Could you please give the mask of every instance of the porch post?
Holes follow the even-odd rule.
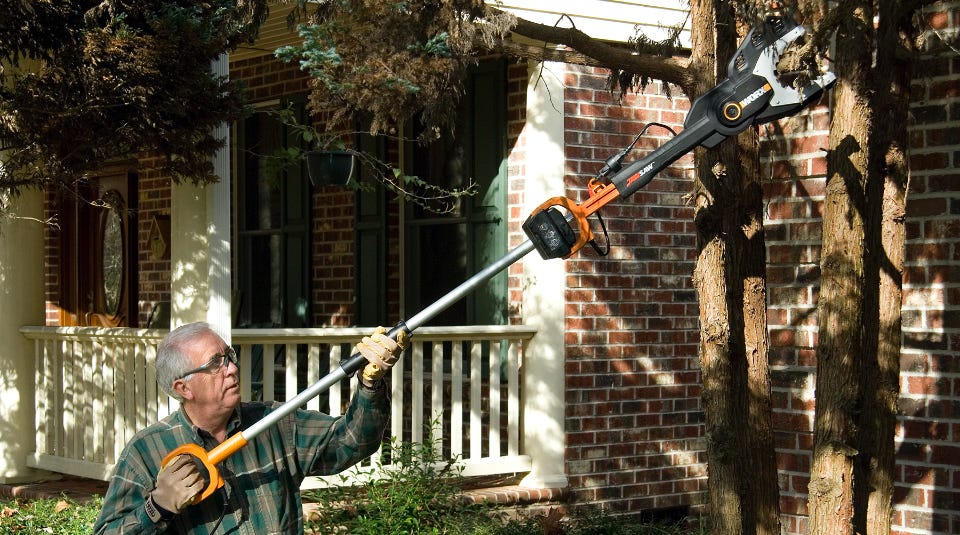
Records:
[[[224,140],[224,146],[213,156],[213,163],[219,182],[200,187],[188,184],[173,185],[171,195],[171,328],[195,321],[207,321],[227,343],[231,343],[232,314],[231,309],[231,246],[230,223],[231,212],[230,163],[230,124],[223,124],[215,129],[215,136]],[[224,54],[210,66],[214,73],[221,76],[228,76],[228,55]]]
[[[0,407],[0,483],[6,484],[26,481],[37,477],[43,473],[26,466],[27,456],[35,450],[36,424],[34,418],[34,392],[35,388],[34,367],[35,356],[34,345],[18,332],[22,325],[45,325],[44,298],[44,283],[43,194],[39,190],[25,190],[19,198],[0,194],[0,206],[8,204],[9,211],[14,217],[0,219],[0,341]]]
[[[538,254],[530,254],[523,261],[523,323],[537,328],[537,333],[526,348],[523,362],[524,390],[524,451],[531,456],[532,470],[520,483],[525,486],[540,488],[565,488],[568,484],[564,463],[565,434],[564,387],[564,314],[565,262],[558,260],[543,260]],[[527,171],[524,192],[524,213],[528,214],[549,197],[564,195],[563,86],[564,64],[549,62],[544,64],[531,64],[528,77],[527,102],[527,123],[524,129],[526,156],[524,164]]]

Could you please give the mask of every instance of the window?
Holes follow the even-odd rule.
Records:
[[[309,262],[310,196],[309,185],[300,166],[279,170],[268,167],[268,161],[272,154],[294,142],[286,127],[269,114],[255,113],[238,125],[237,134],[238,158],[237,227],[237,294],[235,298],[236,317],[235,324],[239,327],[307,327],[310,316],[310,287],[308,273]]]
[[[477,195],[463,198],[456,210],[448,214],[434,214],[412,203],[406,203],[404,238],[406,301],[403,308],[408,316],[421,310],[506,253],[506,104],[505,63],[501,61],[482,62],[471,74],[461,106],[460,119],[454,136],[445,136],[425,148],[410,143],[405,150],[410,173],[445,188],[465,188],[471,181],[478,186]],[[431,323],[437,325],[502,324],[507,320],[506,273],[501,273],[437,316]]]

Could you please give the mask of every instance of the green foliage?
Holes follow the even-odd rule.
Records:
[[[461,467],[452,459],[443,461],[429,436],[421,443],[400,442],[394,439],[384,447],[383,455],[375,470],[369,470],[367,482],[357,487],[342,486],[308,492],[305,498],[318,504],[317,514],[308,522],[307,527],[318,533],[341,533],[377,535],[404,535],[412,533],[450,533],[445,527],[454,519],[461,518],[472,510],[460,500]],[[345,483],[348,476],[341,475]]]
[[[317,507],[305,524],[307,533],[366,535],[446,534],[469,535],[703,535],[707,533],[702,527],[665,523],[641,523],[627,517],[610,515],[598,508],[588,507],[577,509],[572,515],[564,517],[557,508],[536,514],[522,514],[510,519],[505,511],[489,506],[468,504],[462,500],[465,479],[457,459],[443,459],[433,441],[433,432],[440,424],[439,416],[432,423],[422,443],[401,442],[394,439],[384,447],[381,461],[372,469],[357,469],[351,474],[341,474],[341,486],[304,492],[304,500]],[[352,476],[364,482],[356,486],[348,485]]]
[[[336,46],[333,37],[334,25],[306,25],[302,24],[297,26],[297,33],[303,41],[301,45],[289,45],[278,48],[275,52],[276,57],[286,62],[299,61],[300,68],[324,84],[337,84],[331,75],[342,66],[343,60],[336,50]]]
[[[598,507],[581,507],[576,509],[570,517],[564,521],[564,527],[562,531],[565,535],[704,535],[708,533],[702,525],[696,524],[688,527],[688,522],[671,523],[666,521],[640,522],[630,517],[610,515]]]
[[[361,111],[371,115],[371,133],[388,132],[397,125],[414,118],[420,120],[427,135],[453,124],[457,104],[462,95],[466,69],[477,61],[478,54],[505,38],[514,20],[510,16],[485,10],[483,0],[410,0],[390,2],[373,2],[362,0],[333,0],[317,3],[297,0],[290,23],[303,22],[296,27],[304,43],[279,49],[275,54],[286,62],[296,61],[312,78],[310,105],[315,112],[332,109],[339,110],[335,122]]]
[[[606,514],[598,508],[582,508],[563,519],[556,508],[543,513],[522,515],[508,520],[505,514],[488,507],[465,505],[458,500],[462,479],[444,463],[436,464],[437,456],[417,447],[406,445],[407,451],[401,455],[407,465],[402,476],[386,477],[374,484],[388,487],[365,493],[359,489],[335,488],[305,492],[306,501],[317,501],[321,514],[306,522],[306,533],[376,535],[433,533],[463,535],[666,535],[705,535],[709,533],[704,527],[665,523],[644,523]],[[88,535],[102,506],[102,498],[96,497],[89,502],[81,504],[67,499],[0,500],[0,535],[17,534]],[[378,504],[356,507],[357,500],[378,500]],[[413,488],[397,488],[401,480]],[[440,476],[440,481],[426,481],[433,475]],[[395,518],[373,518],[377,516],[399,515]],[[359,518],[361,510],[366,517]],[[453,478],[443,477],[444,472]]]
[[[11,500],[0,500],[0,534],[18,534],[87,535],[92,532],[94,523],[102,505],[102,500],[98,497],[88,503],[82,504],[69,500],[42,499],[25,501]]]
[[[408,50],[418,55],[431,55],[439,57],[452,57],[452,52],[449,43],[449,34],[446,32],[441,32],[432,37],[425,43],[415,43],[408,45]]]
[[[223,144],[213,133],[214,127],[243,115],[243,86],[211,72],[211,61],[240,44],[253,39],[266,15],[266,0],[216,0],[211,2],[147,0],[138,2],[65,0],[61,2],[16,2],[0,23],[0,58],[8,64],[0,73],[0,140],[8,150],[0,174],[0,189],[16,193],[23,187],[38,187],[50,181],[66,186],[112,159],[134,157],[140,150],[156,150],[165,156],[165,169],[176,181],[208,182],[216,179],[209,156]]]

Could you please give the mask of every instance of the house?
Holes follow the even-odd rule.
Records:
[[[208,320],[240,350],[246,395],[286,399],[330,370],[361,334],[414,314],[526,239],[519,226],[538,204],[554,195],[580,199],[599,166],[652,120],[680,128],[690,104],[654,85],[617,103],[598,68],[493,60],[483,63],[472,78],[466,137],[435,152],[398,147],[401,163],[426,176],[441,163],[451,164],[437,178],[475,177],[482,189],[456,213],[440,216],[397,201],[384,191],[362,192],[331,186],[311,187],[294,169],[277,185],[263,172],[266,149],[286,143],[283,128],[262,113],[223,129],[231,144],[215,158],[222,181],[203,188],[172,184],[146,156],[103,171],[90,195],[110,194],[105,211],[31,192],[13,201],[23,218],[3,222],[0,253],[0,480],[15,481],[48,470],[102,478],[128,435],[174,407],[159,396],[151,375],[152,346],[171,324]],[[394,375],[393,436],[417,441],[437,418],[443,451],[462,456],[470,474],[508,476],[533,489],[565,489],[569,501],[667,517],[697,513],[706,501],[706,466],[698,357],[698,302],[690,280],[696,253],[691,207],[683,200],[691,185],[692,160],[685,156],[639,193],[605,209],[612,253],[602,258],[587,249],[564,262],[527,255],[414,333],[417,344]],[[960,381],[957,336],[958,202],[955,74],[949,55],[929,55],[915,86],[906,274],[895,531],[949,533],[960,531],[957,398]],[[787,533],[802,533],[811,450],[819,220],[829,108],[825,104],[783,122],[784,132],[765,130],[769,310],[782,510]],[[681,22],[686,14],[668,2],[543,1],[503,1],[523,16],[553,24],[563,11],[592,36],[624,41],[635,22]],[[260,109],[301,102],[308,83],[296,67],[279,63],[270,54],[287,36],[280,8],[255,47],[236,51],[216,67],[247,82]],[[956,35],[955,8],[931,12],[928,23],[939,34]],[[313,405],[335,413],[348,386],[338,384]],[[670,138],[668,132],[650,130],[635,154],[641,155]],[[57,214],[60,228],[40,224]]]

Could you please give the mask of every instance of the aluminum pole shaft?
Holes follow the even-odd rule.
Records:
[[[515,262],[534,249],[534,243],[527,240],[497,261],[491,264],[468,279],[439,299],[405,321],[407,328],[411,331],[423,325],[450,306],[468,294],[478,286],[488,280],[501,271]]]
[[[533,241],[527,240],[510,251],[500,259],[484,268],[439,299],[402,323],[410,333],[427,322],[501,271],[514,263],[534,249]],[[355,353],[351,358],[332,371],[327,375],[311,385],[242,432],[245,439],[249,441],[285,416],[356,371],[365,363],[365,358]]]

